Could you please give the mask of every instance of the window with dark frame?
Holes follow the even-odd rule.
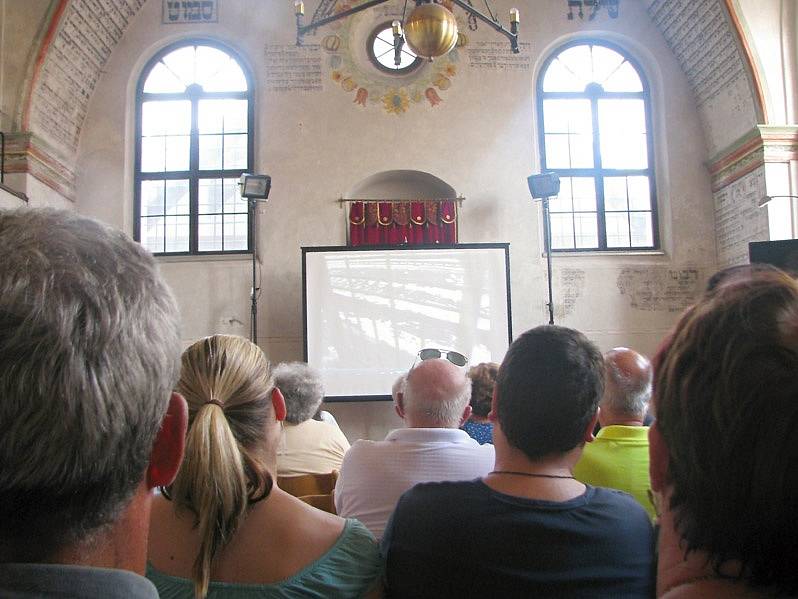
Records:
[[[632,58],[614,44],[595,40],[569,42],[556,50],[543,66],[537,83],[538,115],[542,171],[554,171],[560,176],[561,189],[558,197],[550,200],[552,251],[610,251],[644,249],[657,249],[659,245],[649,89],[641,70]]]
[[[155,254],[194,254],[247,252],[250,248],[248,204],[241,196],[237,182],[242,173],[249,172],[253,157],[253,111],[250,78],[232,51],[215,41],[193,40],[172,45],[159,52],[145,67],[137,88],[135,183],[135,238],[147,249]]]

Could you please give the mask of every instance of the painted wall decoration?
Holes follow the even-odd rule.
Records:
[[[329,25],[327,34],[322,37],[320,44],[327,57],[326,61],[330,79],[346,93],[353,95],[352,103],[364,108],[370,105],[381,107],[387,114],[400,115],[417,105],[435,107],[444,101],[440,93],[449,90],[459,68],[460,50],[468,44],[468,37],[462,33],[459,37],[457,47],[445,56],[423,66],[412,74],[399,77],[381,74],[364,63],[358,52],[365,54],[365,45],[357,34],[357,22],[370,12],[366,11]],[[341,12],[359,3],[336,4],[333,12]],[[461,30],[466,28],[458,14],[458,26]]]
[[[163,0],[162,11],[162,24],[203,23],[218,22],[218,0]]]

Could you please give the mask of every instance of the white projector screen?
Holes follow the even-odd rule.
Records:
[[[501,362],[512,338],[509,279],[509,244],[462,244],[455,247],[360,249],[333,247],[302,247],[305,360],[322,373],[327,401],[353,401],[390,399],[390,389],[396,378],[410,369],[419,350],[427,347],[456,350],[466,355],[471,366],[486,361]]]

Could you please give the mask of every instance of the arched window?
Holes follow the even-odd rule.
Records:
[[[137,89],[135,223],[135,237],[149,250],[157,254],[191,254],[248,251],[250,247],[248,205],[240,196],[237,181],[241,174],[250,170],[253,158],[253,112],[250,80],[239,62],[228,49],[214,41],[180,42],[163,50],[150,61],[144,70]]]
[[[640,68],[620,48],[603,41],[576,41],[559,48],[544,64],[537,86],[540,145],[543,171],[555,171],[561,178],[560,195],[550,201],[552,240],[552,250],[593,250],[652,249],[659,247],[651,127],[649,90]]]

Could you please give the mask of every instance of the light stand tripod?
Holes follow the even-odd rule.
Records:
[[[255,231],[256,207],[259,202],[265,202],[268,198],[271,186],[271,177],[267,175],[260,175],[242,174],[239,183],[242,198],[246,198],[248,205],[249,229],[248,233],[252,259],[251,312],[251,341],[257,345],[257,318],[259,289],[257,285],[257,245]]]
[[[533,175],[527,178],[528,185],[532,199],[541,199],[542,203],[544,223],[544,247],[547,259],[548,302],[549,324],[554,325],[554,319],[551,242],[551,230],[549,204],[550,197],[555,196],[559,193],[560,185],[559,176],[555,173],[545,173],[538,175]]]

